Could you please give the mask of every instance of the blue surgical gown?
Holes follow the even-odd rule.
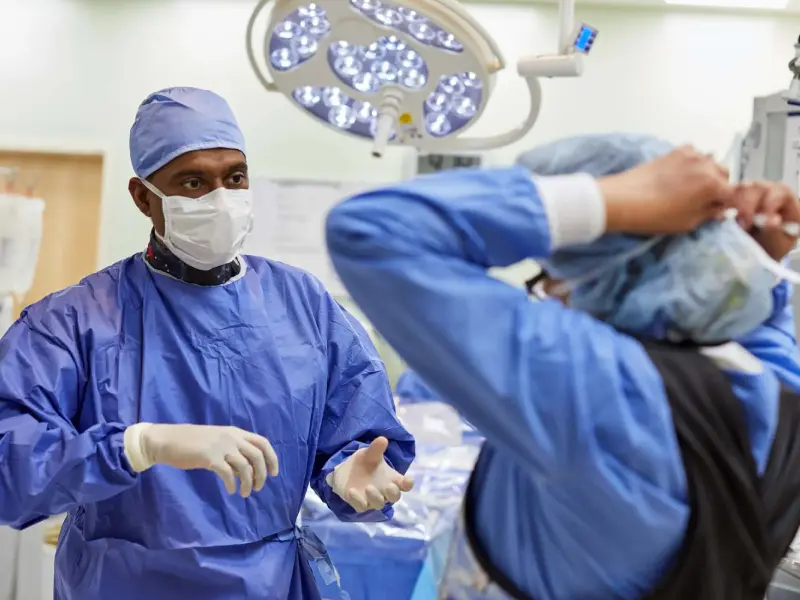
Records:
[[[316,597],[316,585],[305,558],[306,539],[296,534],[295,522],[309,484],[342,520],[381,520],[391,516],[391,507],[359,515],[334,494],[324,478],[342,460],[380,435],[390,440],[386,461],[403,473],[415,455],[413,440],[397,421],[384,367],[364,330],[326,292],[318,281],[300,270],[259,258],[246,257],[244,273],[224,286],[203,287],[187,284],[151,270],[138,255],[93,275],[79,284],[27,308],[0,343],[0,522],[21,528],[51,515],[68,512],[56,555],[55,600],[303,600]],[[208,471],[180,471],[160,464],[136,476],[123,454],[123,430],[136,422],[211,424],[239,427],[268,437],[280,457],[280,475],[248,499],[227,494],[216,474]]]
[[[430,388],[414,371],[407,369],[398,379],[395,388],[395,394],[403,403],[408,404],[433,401],[440,401],[440,396]]]
[[[508,266],[527,258],[547,258],[552,250],[547,217],[531,174],[521,168],[491,170],[464,170],[442,173],[367,192],[344,202],[330,213],[327,224],[328,245],[339,275],[364,313],[416,372],[480,430],[495,458],[477,482],[476,530],[489,556],[526,594],[538,600],[639,599],[654,587],[679,550],[689,515],[686,480],[661,377],[640,344],[587,315],[567,308],[556,301],[532,302],[523,291],[489,277],[488,268]],[[800,368],[786,283],[775,288],[773,317],[740,343],[765,364],[762,372],[728,373],[747,419],[754,456],[763,471],[776,427],[779,381],[800,391]]]

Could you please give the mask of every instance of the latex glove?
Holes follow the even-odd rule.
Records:
[[[246,498],[254,491],[261,491],[268,475],[275,477],[279,472],[278,458],[269,441],[264,437],[233,427],[223,426],[141,423],[130,427],[125,432],[125,454],[134,470],[141,473],[156,464],[168,465],[182,470],[205,469],[217,473],[224,483],[226,489],[231,495],[237,492],[237,477],[241,483],[240,495]]]
[[[336,494],[358,512],[383,509],[386,504],[398,502],[402,493],[410,491],[413,487],[413,480],[399,473],[388,465],[384,457],[385,452],[388,447],[388,441],[384,436],[375,439],[369,447],[360,449],[339,465],[328,476],[326,480]]]

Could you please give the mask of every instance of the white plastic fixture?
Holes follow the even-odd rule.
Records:
[[[473,138],[462,135],[480,118],[490,98],[497,73],[507,66],[499,48],[484,28],[455,0],[260,0],[250,20],[247,32],[247,51],[252,66],[265,89],[285,94],[293,104],[325,125],[343,133],[373,141],[372,154],[380,158],[388,144],[409,145],[424,153],[487,150],[511,144],[524,136],[534,125],[541,106],[541,88],[537,78],[579,76],[583,69],[583,55],[590,51],[598,31],[583,24],[574,25],[574,0],[561,0],[559,46],[556,54],[522,59],[517,66],[518,73],[526,80],[530,98],[529,114],[517,128],[488,137]],[[261,52],[254,49],[256,25],[267,6],[272,5]]]

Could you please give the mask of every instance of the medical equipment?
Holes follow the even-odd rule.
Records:
[[[433,152],[490,150],[520,140],[535,124],[541,105],[540,77],[577,77],[583,72],[583,55],[590,51],[599,31],[583,23],[574,24],[574,0],[560,0],[560,32],[557,54],[522,58],[517,65],[517,73],[526,80],[531,106],[522,125],[503,133],[475,139],[462,136],[482,115],[493,90],[497,73],[507,67],[501,50],[483,26],[457,0],[315,0],[260,0],[247,28],[247,50],[252,68],[265,89],[285,94],[296,106],[335,130],[372,141],[372,156],[381,157],[388,144],[413,146],[423,153]],[[266,5],[273,4],[263,44],[264,69],[255,56],[255,27]]]
[[[791,187],[795,193],[800,194],[800,38],[795,46],[796,57],[790,62],[789,67],[794,75],[789,90],[754,99],[753,120],[748,133],[743,139],[739,136],[735,137],[727,158],[732,181],[761,180],[782,181]]]
[[[796,551],[790,550],[790,552],[776,571],[765,600],[796,600],[800,599],[800,563],[797,559]]]
[[[423,175],[437,172],[448,169],[459,168],[480,167],[483,163],[482,157],[477,154],[468,155],[454,154],[440,154],[419,154],[414,157],[414,170],[411,176]]]
[[[784,93],[784,97],[790,105],[800,105],[800,37],[795,45],[795,56],[789,63],[789,70],[794,74],[788,90]]]
[[[754,98],[753,122],[747,134],[737,150],[735,141],[731,154],[732,173],[739,173],[739,181],[767,180],[783,182],[791,187],[795,193],[800,193],[800,107],[787,103],[782,92],[768,96]]]

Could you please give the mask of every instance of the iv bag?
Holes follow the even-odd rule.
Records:
[[[0,293],[12,293],[23,296],[32,288],[42,237],[44,204],[43,200],[15,194],[0,194]]]

